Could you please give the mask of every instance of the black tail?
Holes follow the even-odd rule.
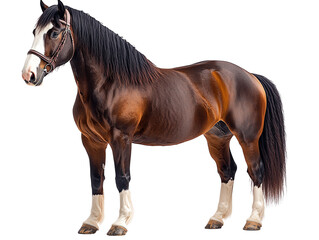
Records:
[[[281,99],[278,91],[275,85],[268,79],[260,75],[254,74],[258,79],[262,85],[265,91],[267,99],[267,105],[264,123],[264,126],[262,134],[259,140],[259,146],[261,158],[264,166],[263,190],[265,195],[266,201],[271,201],[278,202],[283,195],[286,171],[286,159],[285,161],[286,154],[285,133],[283,112]]]

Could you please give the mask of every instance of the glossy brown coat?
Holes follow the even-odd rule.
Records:
[[[115,83],[109,84],[97,84],[100,69],[90,60],[86,66],[84,58],[82,63],[77,63],[77,59],[73,59],[71,63],[79,90],[74,109],[74,118],[81,132],[87,137],[99,143],[111,142],[113,137],[111,132],[115,129],[130,137],[133,143],[148,145],[171,145],[190,140],[207,132],[220,120],[224,121],[232,131],[239,137],[240,141],[253,141],[261,135],[266,106],[266,96],[261,84],[253,75],[233,64],[219,61],[209,61],[173,69],[158,69],[162,75],[153,82],[143,86],[119,86]],[[84,73],[86,71],[91,72],[90,76]]]
[[[222,61],[205,61],[187,66],[170,69],[157,68],[131,45],[117,35],[83,12],[67,7],[71,15],[71,24],[72,44],[68,43],[61,53],[57,66],[70,60],[78,90],[73,112],[76,124],[82,134],[82,141],[90,160],[92,194],[103,194],[105,150],[109,143],[113,152],[116,175],[116,184],[119,192],[129,189],[131,151],[132,143],[147,145],[173,145],[188,141],[202,135],[206,137],[210,153],[216,162],[221,181],[225,183],[234,179],[237,168],[229,148],[230,140],[234,134],[241,145],[248,168],[248,172],[255,186],[263,185],[266,198],[278,199],[282,194],[285,171],[285,141],[283,115],[280,97],[276,88],[267,78],[253,74],[231,63]],[[65,7],[59,0],[59,6],[47,7],[41,4],[44,14],[39,18],[38,26],[43,27],[49,22],[58,23],[57,17],[65,16]],[[45,54],[47,58],[59,46],[59,41],[51,41],[47,38]],[[66,54],[75,51],[72,59]]]

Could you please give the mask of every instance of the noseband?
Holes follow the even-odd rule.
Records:
[[[46,64],[43,70],[44,75],[46,75],[51,72],[56,68],[56,63],[57,59],[63,48],[67,39],[69,33],[72,44],[72,55],[71,59],[72,59],[74,52],[74,42],[70,28],[70,19],[71,19],[69,11],[65,8],[65,13],[64,20],[59,19],[61,23],[65,25],[65,28],[62,34],[62,38],[57,48],[51,57],[51,58],[46,56],[39,52],[35,50],[31,49],[28,52],[28,54],[33,54],[37,56],[45,62]],[[49,70],[47,69],[49,66]]]

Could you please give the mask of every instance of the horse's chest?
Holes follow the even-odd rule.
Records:
[[[78,128],[82,134],[91,139],[97,142],[109,142],[109,131],[110,127],[108,123],[104,121],[102,122],[97,120],[94,116],[94,114],[90,108],[84,104],[82,102],[79,97],[78,97],[74,105],[73,111],[74,119]]]

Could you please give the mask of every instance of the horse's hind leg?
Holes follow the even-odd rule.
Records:
[[[256,79],[253,75],[245,74],[239,74],[236,79],[236,93],[230,101],[226,114],[223,119],[231,131],[236,137],[243,150],[244,155],[248,168],[248,173],[254,185],[253,192],[253,203],[251,216],[248,219],[244,228],[246,230],[259,230],[261,227],[261,222],[264,210],[264,202],[262,186],[264,175],[264,167],[259,148],[259,139],[262,133],[263,129],[267,103],[266,95],[262,85]]]
[[[215,160],[221,180],[221,184],[220,197],[218,207],[216,212],[210,219],[208,223],[205,228],[208,229],[217,229],[223,227],[223,219],[227,217],[231,214],[232,206],[232,194],[234,179],[237,168],[230,151],[229,146],[230,141],[233,135],[229,130],[225,123],[219,121],[210,131],[204,134],[207,140],[208,145],[211,156]]]
[[[263,162],[261,161],[259,149],[259,144],[258,142],[259,138],[254,140],[250,142],[246,142],[239,138],[240,145],[242,147],[246,162],[248,166],[248,173],[253,182],[254,186],[253,191],[253,200],[252,211],[251,216],[248,218],[243,230],[259,230],[262,226],[261,222],[264,214],[264,200],[262,188],[262,184],[264,171]]]
[[[253,192],[253,200],[252,211],[251,215],[247,220],[244,230],[258,230],[261,228],[262,224],[261,224],[264,212],[264,200],[262,188],[262,184],[264,175],[264,167],[263,162],[260,155],[259,146],[259,140],[263,123],[257,115],[254,119],[253,114],[249,114],[250,118],[245,122],[247,124],[237,124],[236,128],[232,128],[232,123],[230,128],[236,137],[243,150],[244,155],[248,168],[248,173],[254,185]]]

